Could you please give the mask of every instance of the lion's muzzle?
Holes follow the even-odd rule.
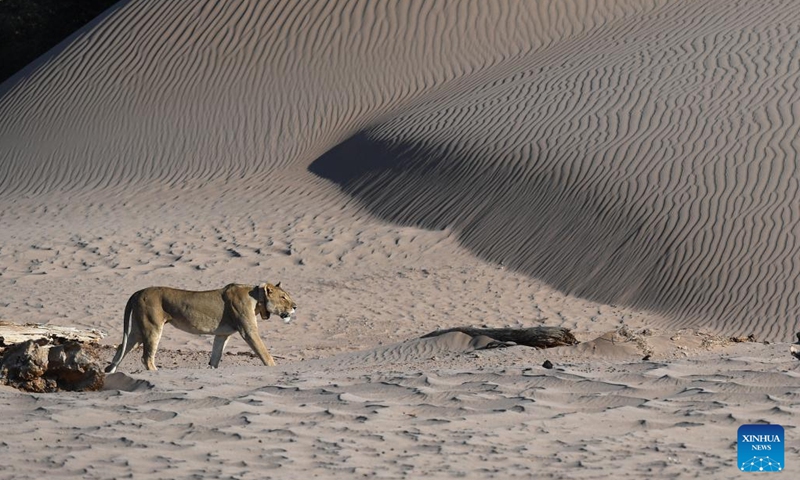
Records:
[[[285,324],[287,324],[291,322],[295,313],[295,309],[292,309],[290,312],[286,312],[280,313],[280,316],[283,320]]]

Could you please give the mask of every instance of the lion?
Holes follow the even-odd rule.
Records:
[[[163,287],[148,287],[133,294],[125,306],[123,339],[111,363],[105,369],[106,373],[113,373],[128,353],[139,344],[143,344],[142,362],[148,370],[157,370],[154,360],[164,324],[171,323],[181,330],[194,334],[215,336],[209,366],[217,369],[230,334],[238,332],[266,366],[275,366],[275,362],[259,336],[257,325],[257,314],[266,320],[272,314],[279,315],[287,324],[291,321],[297,307],[287,292],[281,289],[279,282],[275,285],[268,283],[254,286],[250,285],[230,284],[220,289],[205,291],[192,291]]]

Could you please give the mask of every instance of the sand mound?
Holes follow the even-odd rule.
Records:
[[[145,391],[153,387],[151,383],[145,380],[133,378],[123,373],[118,372],[111,374],[105,375],[105,381],[103,386],[103,390],[111,390],[133,392],[140,392]]]
[[[800,6],[791,2],[760,2],[732,8],[724,2],[674,2],[419,2],[129,2],[83,31],[31,70],[2,85],[0,101],[0,218],[11,228],[30,221],[29,216],[78,209],[89,218],[95,209],[125,206],[132,218],[161,213],[176,201],[191,202],[196,212],[246,208],[282,199],[307,212],[338,212],[345,201],[318,178],[331,180],[379,218],[404,225],[452,230],[459,242],[477,255],[519,270],[577,296],[653,310],[671,318],[675,326],[705,325],[736,334],[758,333],[763,338],[788,338],[800,312],[798,175],[795,162],[799,71],[794,63],[792,24],[800,18]]]
[[[496,341],[486,336],[472,336],[459,332],[451,332],[434,337],[413,339],[400,343],[378,347],[368,350],[349,353],[324,360],[325,363],[333,361],[343,366],[355,367],[367,365],[378,367],[389,364],[406,365],[411,365],[449,355],[455,355],[467,353],[485,348]]]

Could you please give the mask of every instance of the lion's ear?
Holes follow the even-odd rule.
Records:
[[[280,288],[281,284],[280,280],[275,286],[277,287],[275,288]]]

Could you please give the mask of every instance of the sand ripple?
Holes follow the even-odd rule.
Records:
[[[556,359],[555,370],[536,366],[436,369],[392,371],[391,363],[341,369],[341,358],[292,364],[280,369],[167,370],[145,376],[156,387],[131,393],[107,392],[67,395],[35,395],[38,409],[28,403],[33,395],[0,389],[0,408],[18,421],[4,423],[5,441],[0,441],[1,462],[24,454],[29,477],[48,475],[114,477],[151,475],[258,478],[277,468],[298,473],[431,477],[504,478],[515,475],[562,475],[566,468],[573,476],[594,478],[621,468],[638,477],[698,474],[707,477],[726,475],[735,468],[735,430],[743,423],[770,422],[786,425],[787,456],[795,452],[789,439],[796,436],[790,420],[800,413],[800,377],[792,370],[795,360],[773,347],[762,364],[735,354],[723,360],[700,358],[662,362],[590,361],[571,362]],[[28,450],[20,440],[32,435],[47,440]],[[517,348],[527,363],[536,362],[536,350]],[[508,360],[508,352],[494,349],[486,354]]]

